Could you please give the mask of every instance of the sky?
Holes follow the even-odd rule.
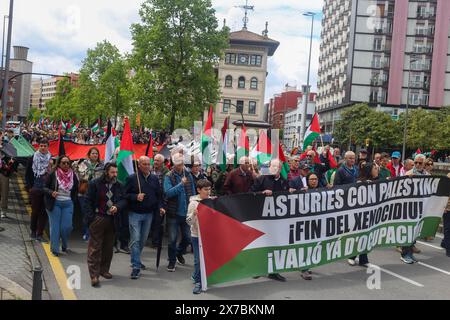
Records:
[[[33,61],[33,72],[59,74],[78,71],[88,48],[94,48],[97,43],[106,39],[118,47],[123,53],[132,51],[130,25],[141,21],[138,12],[143,0],[41,0],[37,1],[25,0],[15,0],[12,44],[30,47],[28,60]],[[250,5],[254,6],[254,10],[249,12],[248,30],[260,34],[264,30],[266,20],[269,24],[269,37],[280,42],[279,48],[269,60],[266,90],[266,103],[275,94],[283,91],[286,84],[300,88],[302,84],[306,84],[308,64],[310,36],[312,18],[301,15],[309,11],[317,13],[314,25],[310,81],[312,90],[316,90],[321,26],[320,20],[323,0],[248,0]],[[224,18],[232,31],[242,30],[244,12],[239,6],[245,5],[245,0],[211,0],[221,27]],[[0,3],[0,16],[8,15],[9,10],[9,1],[3,0]],[[3,22],[0,26],[3,32]]]

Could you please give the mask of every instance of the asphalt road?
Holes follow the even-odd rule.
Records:
[[[421,242],[416,245],[423,251],[416,255],[420,262],[413,265],[406,265],[399,260],[400,254],[391,248],[376,249],[369,256],[370,263],[381,268],[369,269],[357,266],[350,267],[345,260],[313,269],[313,281],[306,281],[301,278],[299,272],[286,273],[287,282],[278,282],[264,278],[246,280],[209,288],[207,292],[200,295],[192,295],[193,286],[190,278],[193,268],[193,254],[186,255],[186,266],[177,265],[176,273],[166,272],[167,260],[167,248],[163,249],[160,269],[156,271],[156,249],[145,248],[142,261],[149,269],[143,271],[140,280],[130,280],[130,256],[122,253],[114,255],[111,272],[115,277],[111,280],[101,279],[101,288],[91,288],[86,259],[87,243],[81,241],[78,235],[74,235],[70,245],[71,253],[59,257],[65,270],[72,266],[78,266],[81,273],[81,287],[73,290],[79,300],[208,300],[247,300],[251,299],[264,300],[344,299],[348,300],[371,299],[393,300],[398,299],[450,299],[450,258],[445,256],[445,250],[440,248],[440,236],[430,242]],[[373,274],[368,274],[368,270],[376,273],[379,269],[379,282],[373,281]],[[368,279],[372,286],[379,284],[379,288],[369,289],[367,285]]]

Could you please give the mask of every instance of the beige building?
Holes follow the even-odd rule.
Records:
[[[261,35],[248,31],[245,27],[242,30],[230,33],[229,41],[231,46],[225,51],[224,59],[220,61],[218,68],[218,77],[220,82],[221,92],[221,101],[216,105],[214,116],[214,126],[219,129],[222,128],[225,118],[230,114],[230,127],[234,128],[233,123],[240,125],[242,117],[241,111],[247,128],[269,127],[264,118],[265,112],[264,105],[268,58],[274,54],[280,43],[267,37],[267,28]]]
[[[31,87],[30,108],[36,108],[41,110],[45,110],[45,103],[51,99],[56,95],[57,86],[58,82],[64,79],[64,77],[53,77],[45,79],[41,78],[37,79],[33,79]],[[79,74],[71,73],[66,76],[70,77],[70,81],[73,86],[77,86],[79,77]]]

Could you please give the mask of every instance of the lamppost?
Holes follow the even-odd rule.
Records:
[[[3,29],[2,46],[2,50],[1,65],[2,70],[4,66],[4,55],[5,39],[6,22],[6,20],[9,18],[6,14],[4,17],[3,25]]]
[[[404,125],[403,141],[402,156],[402,162],[403,164],[405,160],[406,146],[407,127],[408,119],[409,101],[410,97],[410,84],[411,64],[418,61],[420,61],[419,60],[414,58],[410,60],[409,64],[408,75],[407,92],[407,96],[406,109]]]
[[[316,13],[312,12],[307,12],[302,14],[304,15],[302,16],[311,17],[311,27],[310,44],[309,59],[308,63],[307,84],[306,88],[307,90],[303,93],[306,95],[306,99],[304,99],[303,113],[302,120],[302,125],[300,139],[300,140],[302,144],[304,140],[304,136],[306,128],[306,119],[308,102],[310,91],[310,72],[311,62],[312,46],[312,42],[314,27],[314,20]]]
[[[3,85],[3,91],[1,96],[2,102],[2,128],[5,129],[6,127],[7,99],[7,94],[9,82],[10,55],[11,53],[11,43],[13,19],[13,10],[14,0],[10,0],[8,30],[7,41],[5,69]]]

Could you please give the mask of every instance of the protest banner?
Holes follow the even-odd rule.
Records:
[[[199,205],[198,212],[200,240],[200,252],[203,289],[210,285],[263,275],[304,270],[368,252],[378,247],[410,246],[419,237],[434,236],[450,196],[450,179],[446,177],[428,176],[426,177],[405,177],[384,181],[352,184],[328,189],[318,189],[308,192],[286,193],[276,193],[272,196],[251,193],[222,197],[212,200],[205,200]]]

